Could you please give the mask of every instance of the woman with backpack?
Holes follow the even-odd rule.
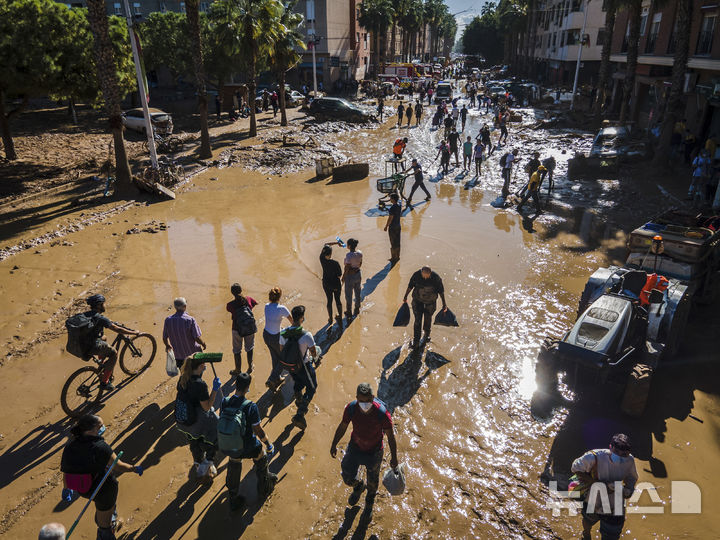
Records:
[[[329,325],[333,325],[333,311],[332,306],[334,298],[337,309],[337,321],[341,327],[342,325],[341,280],[342,270],[339,263],[332,258],[332,248],[330,244],[325,244],[322,249],[320,257],[320,262],[323,270],[322,281],[323,289],[325,293],[327,302],[328,320]]]
[[[263,333],[263,339],[270,353],[271,357],[272,367],[271,372],[265,384],[272,392],[276,391],[282,382],[280,375],[282,371],[282,366],[280,362],[280,356],[281,348],[279,343],[281,326],[283,319],[287,319],[292,325],[292,319],[291,314],[287,307],[278,303],[282,295],[282,291],[278,286],[269,291],[269,301],[265,306],[265,327]]]
[[[64,448],[61,460],[61,470],[64,474],[63,500],[72,500],[72,491],[77,491],[83,498],[89,498],[102,481],[107,471],[117,457],[112,449],[104,440],[105,426],[101,417],[95,415],[87,414],[82,416],[71,430],[71,440]],[[101,540],[115,540],[114,529],[116,521],[116,503],[118,492],[118,482],[116,477],[125,472],[134,472],[140,476],[143,474],[143,468],[118,460],[100,488],[94,499],[96,509],[95,520],[98,527],[97,538]]]
[[[218,376],[213,379],[212,392],[208,392],[208,386],[202,378],[207,365],[193,355],[183,363],[181,374],[177,386],[177,395],[175,403],[175,416],[177,429],[187,437],[194,463],[193,470],[197,478],[207,478],[212,479],[217,473],[213,460],[217,449],[217,417],[212,409],[217,393],[221,387],[221,381]]]
[[[253,369],[253,354],[255,333],[257,332],[257,327],[252,310],[258,303],[252,298],[243,296],[240,284],[234,283],[231,287],[231,292],[235,299],[227,303],[226,310],[232,315],[232,346],[234,358],[235,369],[231,371],[231,375],[235,376],[242,372],[242,353],[243,343],[246,352],[248,363],[247,373],[252,373]]]

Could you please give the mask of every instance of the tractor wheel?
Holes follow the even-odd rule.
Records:
[[[538,390],[546,392],[555,392],[557,383],[557,364],[556,357],[558,341],[546,338],[541,346],[537,359],[535,370],[536,382]]]
[[[653,369],[648,364],[637,364],[629,376],[623,398],[621,407],[624,413],[634,417],[638,417],[642,415],[645,409],[650,389]]]

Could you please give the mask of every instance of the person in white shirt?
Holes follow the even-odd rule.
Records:
[[[269,302],[265,306],[265,327],[263,333],[263,339],[271,355],[271,372],[265,384],[272,392],[276,392],[282,382],[280,377],[282,370],[282,366],[280,363],[280,327],[283,319],[286,318],[292,325],[292,318],[290,312],[286,306],[278,304],[282,294],[281,288],[275,287],[269,291]]]
[[[350,320],[352,316],[357,316],[359,313],[361,298],[361,282],[362,280],[361,269],[363,257],[362,252],[356,249],[359,241],[351,237],[347,242],[347,246],[349,250],[344,259],[344,271],[341,279],[345,285],[346,317]],[[354,311],[351,311],[353,296],[353,293],[355,297],[355,304]]]
[[[292,325],[281,331],[279,341],[281,348],[281,362],[289,370],[294,382],[294,390],[297,413],[292,418],[292,424],[304,430],[307,425],[304,417],[308,410],[308,406],[317,389],[317,380],[313,362],[319,356],[319,350],[316,346],[312,334],[301,327],[305,319],[305,306],[299,305],[292,308]],[[299,353],[297,358],[291,358],[288,351],[284,351],[291,340],[297,342],[297,349],[293,349]]]
[[[517,159],[518,150],[515,149],[511,152],[506,154],[505,162],[503,166],[502,172],[502,176],[504,181],[502,191],[502,196],[506,198],[509,194],[509,190],[511,178],[513,164]]]
[[[592,488],[588,491],[587,500],[583,502],[582,517],[583,529],[582,540],[590,540],[592,536],[592,527],[600,520],[601,540],[616,540],[620,538],[623,529],[625,518],[624,500],[632,495],[638,478],[634,458],[630,453],[631,447],[627,434],[615,434],[612,438],[608,449],[591,450],[573,462],[571,469],[584,485],[591,485],[597,482],[603,483],[607,488],[607,503],[603,509],[603,496],[593,496]],[[620,502],[620,508],[617,507],[616,496]],[[622,494],[617,493],[616,489],[622,489]]]

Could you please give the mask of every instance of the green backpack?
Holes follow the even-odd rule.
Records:
[[[230,406],[230,396],[223,399],[218,425],[218,448],[225,453],[229,451],[238,452],[244,451],[245,436],[247,429],[246,406],[251,400],[244,399],[242,403],[238,406]]]

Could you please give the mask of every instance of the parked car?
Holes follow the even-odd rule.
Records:
[[[506,92],[505,88],[501,86],[492,86],[488,88],[488,91],[492,97],[504,96]]]
[[[301,107],[305,102],[305,96],[299,92],[295,90],[291,90],[286,93],[286,107]]]
[[[366,122],[375,120],[375,116],[341,98],[327,97],[322,97],[313,100],[309,106],[309,114],[313,116],[319,121],[325,121],[330,119],[341,120],[349,122]]]
[[[172,134],[173,126],[171,115],[161,110],[153,108],[149,108],[150,117],[154,132],[160,135],[168,135]],[[142,133],[146,133],[143,111],[142,107],[125,111],[122,115],[122,122],[126,128]]]
[[[439,102],[445,100],[451,100],[453,94],[452,87],[450,83],[442,81],[438,83],[436,91],[434,97],[434,102]]]

